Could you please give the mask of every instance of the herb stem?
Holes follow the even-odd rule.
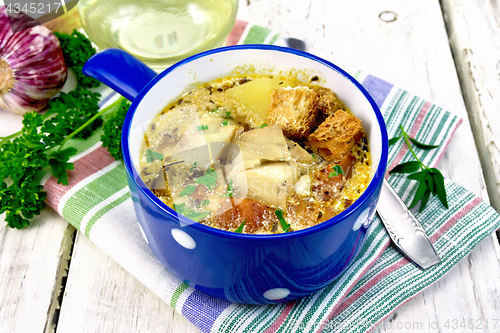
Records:
[[[8,141],[18,136],[24,132],[21,129],[20,131],[13,133],[5,137],[0,137],[0,139],[3,139],[0,142],[0,147]]]
[[[62,142],[57,151],[60,151],[61,149],[67,141],[76,135],[83,130],[94,121],[112,108],[121,103],[122,98],[124,97],[120,97],[114,102],[105,108],[100,111],[85,123],[77,129],[68,135]]]
[[[399,126],[402,132],[406,143],[410,151],[417,161],[425,168],[427,168],[418,157],[414,151],[409,141],[409,137],[408,135],[403,128],[401,124],[400,126]]]

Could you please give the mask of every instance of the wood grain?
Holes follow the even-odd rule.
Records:
[[[80,232],[77,237],[62,305],[62,309],[57,328],[57,333],[102,332],[199,332],[196,328],[127,272],[104,252],[95,246]]]
[[[465,96],[465,104],[452,55],[439,0],[406,1],[388,0],[371,1],[361,0],[240,0],[239,18],[306,41],[311,51],[352,72],[360,68],[433,101],[463,118],[464,122],[458,130],[439,167],[446,176],[488,201],[488,195],[465,105],[470,113],[479,148],[491,196],[491,169],[498,186],[498,160],[495,150],[500,141],[494,128],[488,131],[487,121],[498,123],[498,82],[500,67],[498,60],[498,10],[494,1],[464,0],[442,0],[456,62]],[[31,227],[21,232],[7,229],[0,231],[0,332],[50,332],[57,325],[57,332],[200,332],[196,328],[146,288],[107,255],[79,233],[76,238],[61,305],[55,299],[62,287],[64,263],[70,250],[67,240],[72,231],[63,220],[48,208]],[[446,320],[494,319],[500,312],[500,263],[495,251],[496,241],[491,237],[485,240],[442,279],[418,296],[404,305],[377,327],[376,332],[398,332],[398,322],[407,331],[431,332],[445,331]],[[1,113],[0,135],[8,134],[21,125],[20,121]],[[404,325],[422,323],[422,330],[408,329]],[[467,57],[458,55],[455,49],[472,50]],[[469,84],[472,79],[481,83],[480,87]],[[484,127],[486,135],[477,134]],[[484,166],[491,160],[490,170]],[[58,306],[62,311],[57,317]],[[432,326],[435,321],[440,329]],[[493,52],[488,58],[485,52]]]
[[[500,131],[498,127],[500,123],[500,11],[498,1],[462,0],[443,0],[442,3],[455,62],[475,139],[481,160],[492,206],[500,212]]]
[[[52,304],[57,298],[60,290],[57,280],[69,244],[63,241],[72,231],[67,222],[51,209],[46,207],[41,215],[33,219],[30,226],[22,230],[16,230],[5,227],[0,229],[0,333],[6,333],[17,332],[21,333],[42,332],[49,332],[53,325],[54,308]],[[0,217],[3,223],[4,213]]]

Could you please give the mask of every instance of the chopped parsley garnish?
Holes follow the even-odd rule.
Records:
[[[267,125],[269,124],[265,123],[261,125],[260,128],[263,128],[269,126]]]
[[[197,162],[195,161],[191,167],[189,172],[192,173],[194,169],[195,165],[196,167]]]
[[[174,204],[174,208],[177,212],[177,213],[185,216],[197,222],[201,221],[209,215],[210,215],[210,212],[198,212],[194,211],[188,207],[185,203],[181,203],[183,204]]]
[[[328,177],[329,178],[335,177],[341,174],[344,175],[345,173],[340,165],[335,165],[332,169],[332,173],[331,171]]]
[[[316,159],[316,156],[313,154],[311,154],[312,158],[315,159]]]
[[[285,232],[290,232],[290,226],[283,217],[283,213],[281,209],[277,209],[275,212],[276,216],[277,216],[284,231]]]
[[[437,196],[444,207],[448,209],[447,195],[445,190],[444,177],[438,169],[434,168],[430,168],[422,163],[422,161],[418,158],[410,144],[410,142],[420,149],[427,150],[435,149],[439,145],[430,145],[424,144],[412,138],[411,139],[400,124],[401,133],[400,135],[389,140],[390,145],[395,144],[399,139],[403,137],[411,153],[415,157],[416,161],[408,161],[400,164],[393,168],[389,173],[410,173],[407,178],[418,181],[419,185],[412,201],[409,207],[410,209],[416,206],[419,201],[421,202],[419,211],[422,212],[426,205],[431,194]]]
[[[196,126],[197,131],[202,131],[208,129],[208,125],[198,125],[200,126]]]
[[[147,149],[146,150],[146,154],[147,162],[152,162],[156,160],[160,160],[161,161],[163,159],[164,155],[160,153]]]
[[[217,180],[217,173],[213,168],[209,168],[205,173],[204,175],[193,181],[198,184],[205,185],[209,190],[213,190],[215,188]]]
[[[230,178],[229,183],[227,189],[226,195],[225,193],[223,196],[224,197],[233,197],[233,180],[231,179]]]
[[[227,111],[226,113],[225,111],[224,117],[228,118],[231,117],[231,112]]]
[[[205,206],[209,204],[211,202],[208,200],[201,200],[200,204],[202,205],[200,206]]]
[[[196,190],[196,186],[192,185],[189,185],[181,191],[179,195],[180,197],[185,196],[192,194]]]
[[[222,126],[227,126],[229,123],[227,119],[224,119],[222,122]]]
[[[246,220],[246,218],[234,232],[238,233],[242,233]]]

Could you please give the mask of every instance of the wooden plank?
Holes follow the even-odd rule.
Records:
[[[443,0],[442,4],[453,53],[473,131],[483,168],[492,206],[500,212],[500,132],[497,127],[500,122],[500,63],[500,9],[496,1],[465,0]]]
[[[102,332],[200,332],[197,328],[176,312],[172,308],[133,277],[105,253],[94,245],[82,234],[78,233],[70,266],[70,270],[62,304],[62,308],[57,328],[57,333]]]
[[[33,219],[30,226],[22,230],[15,230],[8,228],[0,228],[0,332],[4,333],[17,332],[21,333],[44,332],[53,332],[53,318],[57,308],[57,299],[60,290],[58,280],[63,272],[64,259],[71,247],[71,235],[74,229],[63,219],[50,208],[45,208],[41,215]],[[0,218],[3,223],[5,215],[1,214]]]

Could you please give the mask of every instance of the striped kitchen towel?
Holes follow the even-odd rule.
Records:
[[[398,307],[435,282],[471,251],[477,243],[500,227],[500,216],[479,198],[451,181],[445,181],[450,207],[447,211],[435,197],[431,198],[425,210],[417,215],[440,255],[442,263],[424,271],[419,270],[394,248],[380,220],[376,217],[370,228],[363,248],[355,262],[333,283],[319,292],[303,299],[287,303],[267,306],[251,306],[231,303],[208,296],[190,287],[169,273],[154,256],[142,236],[137,222],[128,188],[123,164],[113,159],[100,144],[100,132],[85,141],[72,140],[72,144],[80,153],[71,160],[76,168],[70,172],[69,186],[60,185],[49,175],[43,179],[48,204],[157,295],[204,332],[353,332],[364,332],[370,330]],[[420,159],[429,166],[437,166],[461,120],[439,107],[385,81],[363,72],[358,72],[354,75],[372,95],[384,115],[390,137],[396,136],[400,123],[411,136],[422,142],[440,145],[436,150],[418,151]],[[238,21],[227,41],[229,45],[241,43],[273,43],[280,36],[258,26]],[[398,175],[387,178],[404,201],[408,204],[416,190],[415,182]],[[388,168],[413,158],[401,140],[390,148]],[[105,106],[117,98],[117,94],[103,88],[101,105]]]

